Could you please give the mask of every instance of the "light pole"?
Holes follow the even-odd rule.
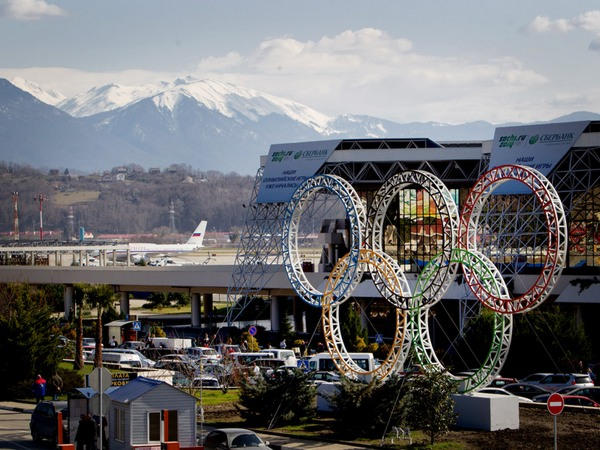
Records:
[[[34,201],[39,201],[39,208],[40,224],[39,226],[40,240],[43,240],[43,208],[42,206],[44,201],[48,198],[41,193],[39,193],[35,198],[34,196]]]

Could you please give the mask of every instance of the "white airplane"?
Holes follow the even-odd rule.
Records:
[[[133,243],[127,244],[130,253],[133,261],[136,262],[144,258],[144,254],[152,254],[159,253],[164,254],[193,251],[199,248],[203,247],[203,241],[207,224],[207,221],[201,221],[186,243],[178,244]]]

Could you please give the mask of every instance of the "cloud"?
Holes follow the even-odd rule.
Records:
[[[217,54],[201,59],[193,71],[183,73],[131,70],[112,72],[93,72],[64,68],[0,69],[0,75],[10,78],[18,76],[71,96],[95,86],[110,83],[137,85],[171,80],[188,75],[228,82],[297,101],[331,116],[345,113],[371,115],[401,122],[429,120],[452,123],[479,120],[495,122],[544,120],[577,110],[596,110],[600,100],[600,89],[584,85],[562,84],[537,71],[526,62],[513,57],[489,58],[465,57],[458,48],[454,55],[444,56],[429,54],[419,50],[417,43],[371,27],[359,30],[347,30],[333,36],[326,36],[313,40],[301,40],[288,36],[269,38],[247,51]]]
[[[265,40],[245,54],[233,53],[222,56],[214,56],[201,60],[194,76],[221,79],[293,99],[333,115],[341,112],[380,115],[399,120],[416,120],[416,108],[423,108],[418,118],[456,121],[482,118],[481,112],[474,110],[477,97],[494,99],[494,103],[504,103],[506,95],[514,95],[547,83],[547,78],[514,58],[474,61],[462,56],[443,57],[425,54],[416,50],[413,42],[378,29],[366,28],[358,30],[347,30],[333,36],[325,36],[317,40],[301,41],[288,36]],[[462,110],[439,106],[445,101],[455,106],[471,101],[470,105]],[[427,105],[433,105],[427,112]]]
[[[45,0],[0,0],[0,17],[5,17],[18,20],[38,20],[47,16],[60,16],[65,15],[65,11],[59,7],[55,5],[47,3]]]
[[[561,18],[553,20],[545,16],[537,16],[525,27],[529,32],[536,33],[555,32],[566,33],[576,29],[584,30],[592,33],[596,35],[600,38],[600,10],[591,10],[583,13],[575,17],[569,19]],[[589,46],[590,50],[599,51],[600,39],[594,39]]]

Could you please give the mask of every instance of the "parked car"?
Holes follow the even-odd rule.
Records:
[[[215,364],[220,362],[223,356],[214,349],[209,347],[190,347],[186,349],[186,354],[191,358],[200,361],[200,360],[204,363]]]
[[[599,408],[600,404],[589,398],[584,396],[576,395],[563,395],[564,404],[574,406],[583,406]]]
[[[321,382],[336,382],[340,381],[340,376],[338,373],[330,371],[316,371],[311,374],[310,378],[313,383],[317,384]]]
[[[268,441],[264,441],[252,431],[246,429],[236,428],[223,428],[219,429],[216,429],[208,433],[204,440],[204,450],[226,450],[236,448],[243,448],[247,450],[261,450],[270,449]]]
[[[140,341],[126,341],[119,345],[119,348],[127,349],[131,349],[138,350],[143,349],[147,346],[144,342]]]
[[[30,430],[32,438],[34,441],[38,442],[44,439],[50,440],[52,442],[56,442],[57,436],[57,412],[53,403],[48,401],[42,401],[36,405],[30,419]],[[68,411],[66,409],[62,410],[63,418],[67,419]],[[66,422],[63,422],[64,431],[66,434]]]
[[[220,389],[221,387],[219,381],[215,376],[207,375],[201,375],[194,378],[192,382],[192,387],[196,388],[211,389]]]
[[[153,368],[160,369],[172,370],[186,373],[191,373],[195,372],[198,368],[195,362],[186,355],[178,354],[168,354],[158,359],[155,364]]]
[[[529,375],[524,378],[518,380],[519,383],[534,383],[539,381],[549,375],[551,375],[551,373],[534,373]]]
[[[564,388],[555,392],[565,395],[572,395],[588,397],[594,401],[600,403],[600,387],[571,387]],[[532,398],[536,402],[540,402],[544,403],[548,401],[547,400],[550,394],[545,394]]]
[[[518,381],[516,378],[502,377],[496,377],[489,383],[488,387],[493,388],[491,387],[496,387],[500,388],[508,384],[511,384],[518,383]]]
[[[550,391],[555,391],[567,387],[594,387],[594,384],[588,374],[578,374],[564,373],[562,374],[554,374],[548,375],[540,380],[532,384],[534,384]]]
[[[155,361],[148,358],[136,349],[128,348],[108,348],[103,350],[103,361],[104,359],[104,355],[109,353],[116,354],[125,354],[131,356],[123,358],[122,357],[123,361],[127,361],[127,358],[134,361],[139,361],[140,365],[134,364],[137,367],[142,367],[146,368],[155,366]],[[120,359],[114,358],[118,361]]]
[[[517,395],[514,394],[502,388],[498,387],[487,387],[476,391],[479,393],[499,395],[517,397],[519,402],[530,403],[534,401],[529,398]]]
[[[532,384],[526,383],[514,383],[512,384],[506,385],[502,388],[509,392],[518,396],[529,398],[533,398],[534,396],[549,393],[549,391],[541,387]]]

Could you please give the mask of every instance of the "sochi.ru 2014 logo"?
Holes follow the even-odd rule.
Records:
[[[534,145],[539,139],[539,135],[534,135],[530,137],[529,142],[530,145]]]

